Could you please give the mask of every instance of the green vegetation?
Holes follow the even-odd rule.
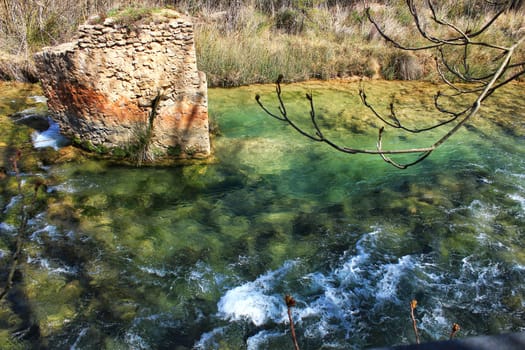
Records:
[[[118,23],[128,24],[143,20],[151,16],[151,13],[157,9],[155,8],[139,8],[129,7],[122,10],[117,9],[113,9],[108,12],[106,17],[111,17],[115,18]]]
[[[36,81],[31,55],[46,45],[52,45],[71,40],[75,35],[77,26],[91,18],[92,22],[111,16],[126,24],[148,20],[152,12],[162,7],[170,7],[194,17],[198,68],[207,73],[210,86],[234,86],[273,81],[278,74],[283,74],[289,81],[342,78],[361,76],[410,80],[435,78],[433,62],[428,53],[409,54],[393,49],[383,41],[365,17],[363,1],[319,0],[250,0],[232,2],[226,0],[126,1],[123,8],[121,1],[110,0],[104,1],[75,2],[68,0],[52,1],[17,0],[0,3],[0,78],[27,81]],[[386,32],[394,34],[405,42],[416,44],[419,39],[404,0],[378,0],[369,4],[375,16]],[[439,14],[463,28],[473,30],[480,28],[494,9],[482,0],[441,1],[438,6]],[[515,36],[525,24],[525,5],[517,1],[514,9],[504,15],[487,35],[504,41]],[[482,65],[472,69],[482,70]],[[479,53],[480,63],[484,59]]]
[[[38,109],[38,104],[30,97],[41,93],[41,89],[36,84],[23,84],[15,82],[0,83],[0,88],[2,92],[0,96],[0,136],[0,174],[6,169],[10,169],[11,165],[10,159],[19,151],[23,153],[24,157],[18,163],[19,168],[25,171],[34,167],[40,161],[39,156],[41,155],[34,151],[33,147],[30,141],[32,129],[25,125],[16,123],[7,116],[27,108]],[[5,190],[1,185],[0,190]]]

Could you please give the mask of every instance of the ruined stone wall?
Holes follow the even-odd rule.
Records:
[[[151,14],[149,19],[129,24],[123,24],[116,18],[107,18],[99,24],[85,24],[80,27],[77,41],[46,49],[34,56],[49,108],[66,136],[73,138],[75,142],[102,150],[131,149],[142,141],[150,126],[152,134],[149,150],[156,155],[208,155],[210,151],[207,104],[207,89],[205,75],[197,70],[192,23],[189,19],[174,11],[165,10]],[[161,97],[155,114],[151,112],[156,97]]]

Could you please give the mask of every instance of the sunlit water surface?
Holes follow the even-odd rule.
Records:
[[[210,113],[214,126],[214,163],[170,168],[139,168],[108,166],[102,162],[56,165],[42,170],[41,176],[51,179],[49,208],[31,220],[31,233],[23,269],[23,290],[31,317],[39,328],[39,336],[30,341],[56,349],[293,349],[284,295],[291,294],[298,302],[292,313],[301,349],[357,349],[415,342],[410,315],[410,300],[418,299],[416,314],[423,341],[447,338],[454,321],[462,326],[459,336],[500,333],[525,330],[525,204],[524,85],[513,85],[506,93],[495,96],[496,102],[420,165],[403,171],[391,167],[376,157],[342,154],[298,136],[290,128],[264,115],[253,99],[258,92],[270,108],[276,107],[271,86],[256,86],[234,89],[210,89],[209,96]],[[363,124],[378,125],[359,103],[355,83],[309,83],[284,86],[290,112],[308,118],[308,106],[303,98],[305,92],[313,92],[319,116],[333,130],[333,137],[353,145],[374,148],[376,130]],[[387,107],[393,95],[400,104],[429,103],[434,86],[426,84],[377,82],[368,86],[371,102]],[[423,140],[387,131],[384,147],[423,144],[439,134]],[[15,228],[4,222],[1,234],[14,234]],[[417,114],[425,113],[426,108],[413,107]],[[2,260],[10,254],[3,249]]]

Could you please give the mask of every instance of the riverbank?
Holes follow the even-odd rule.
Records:
[[[363,3],[359,1],[291,1],[277,0],[269,1],[249,0],[234,3],[220,0],[201,2],[179,1],[176,9],[192,16],[194,20],[198,66],[207,74],[210,87],[226,87],[273,82],[280,73],[289,81],[359,77],[380,78],[390,80],[437,80],[432,52],[422,51],[407,52],[395,49],[386,43],[366,17]],[[0,32],[0,78],[5,80],[34,81],[36,77],[31,56],[45,46],[58,44],[73,39],[77,26],[93,15],[106,16],[119,6],[126,5],[128,17],[140,16],[146,6],[153,7],[164,6],[169,2],[148,0],[140,2],[128,1],[124,4],[116,1],[80,3],[73,6],[64,6],[65,1],[56,1],[45,8],[36,3],[16,1],[0,7],[0,16],[3,20]],[[404,0],[388,0],[370,3],[373,15],[388,33],[411,45],[423,44]],[[439,15],[467,30],[475,31],[483,26],[494,12],[494,8],[479,1],[443,1],[438,5]],[[480,40],[495,41],[501,44],[513,39],[525,26],[525,6],[518,4],[516,8],[505,13]],[[481,73],[487,68],[485,52],[473,53],[472,72]],[[450,27],[432,28],[435,35],[446,34]],[[523,61],[525,52],[517,54],[517,61]]]

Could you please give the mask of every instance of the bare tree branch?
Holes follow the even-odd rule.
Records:
[[[438,92],[434,97],[434,106],[437,112],[444,117],[434,124],[420,127],[408,127],[401,122],[402,118],[397,114],[394,102],[389,105],[389,114],[384,117],[369,101],[362,85],[359,90],[361,101],[384,126],[379,129],[376,149],[365,149],[341,145],[326,136],[317,121],[312,94],[305,94],[310,106],[309,114],[313,132],[304,130],[289,116],[282,95],[282,75],[276,80],[276,94],[278,102],[278,114],[272,112],[263,104],[258,94],[256,100],[265,113],[276,119],[287,123],[300,134],[313,141],[324,143],[341,152],[352,154],[367,154],[378,155],[386,162],[398,168],[405,169],[424,160],[437,148],[450,138],[478,112],[483,102],[496,90],[525,74],[525,62],[513,62],[514,54],[525,43],[525,33],[521,32],[519,38],[506,46],[500,42],[496,44],[484,39],[484,35],[501,15],[508,11],[512,4],[512,0],[502,1],[486,1],[495,8],[495,12],[481,28],[475,31],[464,29],[438,16],[438,10],[432,0],[426,0],[429,13],[429,17],[435,28],[445,28],[442,32],[454,34],[442,36],[431,34],[423,22],[414,0],[406,0],[406,4],[420,35],[428,43],[421,46],[406,45],[388,35],[373,17],[368,7],[365,11],[368,18],[384,40],[396,48],[407,51],[435,50],[436,70],[444,83],[453,90],[452,94]],[[398,149],[383,149],[383,135],[387,127],[415,134],[437,129],[441,130],[449,126],[437,140],[427,147]],[[475,51],[482,50],[489,58],[484,67],[486,73],[477,73],[471,70],[471,60]],[[441,103],[441,99],[463,99],[467,95],[472,95],[470,105],[462,107],[458,104],[455,111]],[[415,159],[405,163],[399,163],[390,157],[398,154],[415,154]]]

